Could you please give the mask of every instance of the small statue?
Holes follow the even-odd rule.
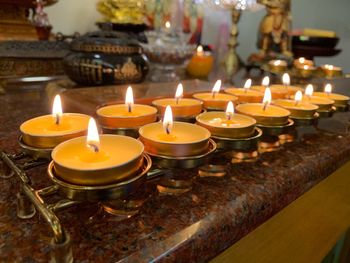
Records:
[[[290,48],[290,39],[288,34],[290,29],[291,20],[290,15],[290,0],[258,0],[257,2],[266,6],[267,13],[263,19],[260,24],[258,41],[259,53],[254,55],[252,55],[261,59],[272,58],[281,55],[287,58],[293,57]]]

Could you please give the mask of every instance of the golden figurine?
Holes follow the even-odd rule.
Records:
[[[258,0],[257,2],[261,4],[266,6],[267,13],[260,23],[258,43],[259,53],[252,56],[252,60],[263,60],[266,58],[277,57],[275,56],[281,55],[287,58],[292,57],[290,39],[288,34],[290,29],[291,20],[290,11],[290,0]]]

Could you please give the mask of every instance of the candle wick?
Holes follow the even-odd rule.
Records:
[[[170,123],[167,123],[165,130],[166,130],[167,135],[171,134],[170,133],[170,128],[169,130]]]
[[[298,106],[299,102],[300,101],[296,100],[295,105],[296,106]]]
[[[228,114],[227,115],[227,120],[229,120],[229,122],[232,118],[232,114],[230,113]]]
[[[266,101],[263,107],[263,111],[265,111],[268,105],[268,101],[267,103]]]
[[[212,91],[212,98],[215,99],[216,94],[215,90],[213,93]]]
[[[92,147],[92,150],[96,153],[100,152],[99,151],[99,147],[97,145],[90,143],[88,144],[91,149]]]
[[[57,125],[61,124],[60,123],[60,115],[58,114],[56,114],[55,123]]]
[[[247,93],[248,92],[248,88],[245,88],[244,91],[244,93]]]
[[[130,102],[128,105],[128,112],[131,113],[132,112],[132,108]]]
[[[179,102],[179,97],[177,97],[176,99],[176,103],[178,106]]]

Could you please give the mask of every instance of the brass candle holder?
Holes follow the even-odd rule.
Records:
[[[51,160],[51,153],[53,149],[54,148],[39,148],[27,145],[23,140],[23,138],[21,135],[18,140],[18,143],[23,152],[24,153],[29,156],[34,160],[41,160],[39,159],[46,160]]]
[[[268,66],[271,72],[280,73],[285,73],[288,67],[288,63],[284,60],[272,60],[268,62]]]

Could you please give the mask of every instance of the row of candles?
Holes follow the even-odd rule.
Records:
[[[52,154],[55,172],[62,178],[70,183],[82,184],[79,176],[75,178],[74,174],[84,174],[84,185],[106,184],[121,180],[137,172],[143,164],[143,152],[159,156],[181,157],[194,156],[205,152],[208,147],[210,136],[226,138],[247,138],[253,135],[256,124],[271,126],[286,125],[290,116],[306,118],[314,116],[317,110],[328,110],[334,105],[347,105],[349,98],[332,92],[330,83],[325,86],[325,92],[313,92],[313,85],[308,85],[303,96],[301,88],[291,86],[289,77],[286,73],[283,77],[283,85],[270,85],[268,76],[264,78],[261,86],[251,86],[251,80],[247,80],[243,88],[227,88],[224,93],[220,93],[221,85],[220,79],[216,82],[211,92],[197,93],[191,98],[183,98],[183,85],[179,84],[174,98],[167,98],[154,100],[151,105],[134,104],[131,86],[127,89],[125,103],[100,107],[96,113],[101,126],[111,129],[126,128],[139,128],[139,140],[130,137],[117,135],[99,134],[95,120],[88,115],[73,113],[63,113],[59,94],[54,99],[52,115],[41,116],[24,122],[20,127],[23,142],[32,147],[53,149]],[[180,117],[196,117],[196,124],[172,120]],[[158,111],[163,117],[162,122],[156,122]],[[203,108],[209,110],[216,110],[203,112]],[[101,173],[107,175],[101,177]]]

